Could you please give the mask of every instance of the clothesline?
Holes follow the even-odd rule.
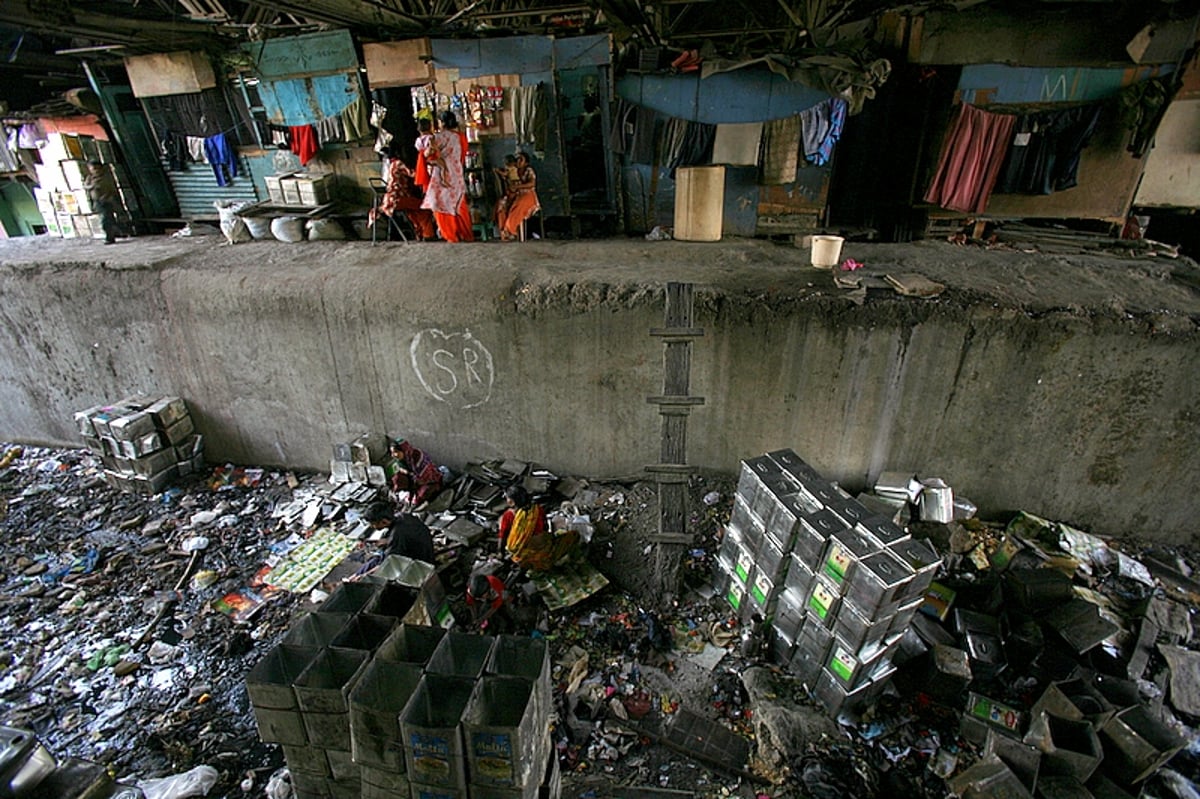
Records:
[[[663,164],[672,176],[678,167],[711,164],[760,167],[763,184],[780,185],[794,182],[803,157],[804,162],[816,166],[827,165],[843,130],[848,108],[846,99],[834,96],[826,99],[799,113],[763,122],[709,124],[673,117],[623,99],[618,99],[610,133],[610,148],[634,163]]]

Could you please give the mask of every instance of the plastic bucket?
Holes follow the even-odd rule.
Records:
[[[823,268],[832,268],[838,264],[844,239],[840,236],[826,235],[814,235],[811,240],[811,262],[814,267]]]

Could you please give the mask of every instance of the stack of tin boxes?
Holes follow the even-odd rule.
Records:
[[[75,414],[75,422],[85,444],[104,463],[106,480],[113,488],[145,495],[160,493],[176,476],[185,476],[203,468],[203,438],[196,433],[185,402],[179,397],[150,398],[138,396],[124,399],[111,405],[96,406]]]
[[[822,478],[791,450],[779,450],[743,462],[734,507],[719,557],[715,584],[743,621],[756,612],[772,622],[774,659],[806,682],[832,715],[857,705],[882,689],[892,674],[891,657],[941,562],[927,544],[910,539],[907,533],[886,519],[873,516],[865,507]]]
[[[315,612],[300,619],[247,677],[247,685],[262,740],[281,744],[298,799],[402,799],[453,799],[558,796],[547,791],[552,779],[549,722],[552,709],[548,647],[544,641],[504,635],[494,639],[401,622],[419,600],[420,592],[410,587],[383,583],[345,583]]]

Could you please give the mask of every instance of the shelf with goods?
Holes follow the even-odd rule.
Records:
[[[464,178],[466,184],[468,205],[471,213],[472,225],[479,240],[486,240],[496,235],[493,227],[492,208],[494,204],[489,187],[483,152],[478,142],[471,142],[465,157]]]

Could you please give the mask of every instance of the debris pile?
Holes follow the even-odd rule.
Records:
[[[151,496],[160,492],[173,480],[203,468],[203,437],[197,434],[185,402],[179,397],[147,398],[138,394],[110,405],[95,406],[75,414],[75,423],[87,448],[99,457],[105,468],[104,475],[110,486],[121,490]]]
[[[389,460],[349,452],[344,482],[227,464],[185,477],[153,497],[113,490],[98,456],[86,451],[11,448],[0,458],[0,600],[7,645],[0,651],[0,723],[32,732],[58,758],[57,779],[69,767],[100,767],[131,791],[170,784],[205,785],[210,796],[410,795],[403,714],[447,637],[539,647],[537,683],[547,671],[545,764],[562,795],[722,797],[1018,795],[1186,797],[1200,772],[1200,690],[1193,616],[1200,592],[1187,551],[1121,546],[1031,514],[975,519],[974,506],[933,479],[889,473],[853,501],[841,489],[804,472],[815,513],[786,491],[766,516],[738,479],[690,478],[690,528],[696,535],[685,559],[681,593],[554,587],[520,574],[505,586],[512,592],[514,637],[468,635],[467,576],[492,568],[502,487],[518,482],[546,504],[553,525],[589,533],[585,562],[617,587],[646,587],[656,526],[654,485],[559,478],[536,464],[489,460],[458,472],[438,468],[441,489],[417,499],[413,484],[397,487]],[[858,648],[889,640],[890,677],[867,700],[820,692],[818,679],[801,679],[802,637],[827,636]],[[424,566],[388,553],[382,531],[366,522],[366,509],[384,498],[430,526],[437,562]],[[512,791],[472,778],[499,763],[475,764],[463,737],[456,791]],[[494,696],[503,727],[521,727],[544,692],[518,709]],[[740,558],[729,542],[757,518],[758,549]],[[890,550],[901,561],[902,578],[870,558]],[[441,701],[413,720],[439,730]],[[290,681],[277,706],[258,687]],[[739,561],[743,572],[736,608],[729,601]],[[831,592],[813,604],[814,583]]]

